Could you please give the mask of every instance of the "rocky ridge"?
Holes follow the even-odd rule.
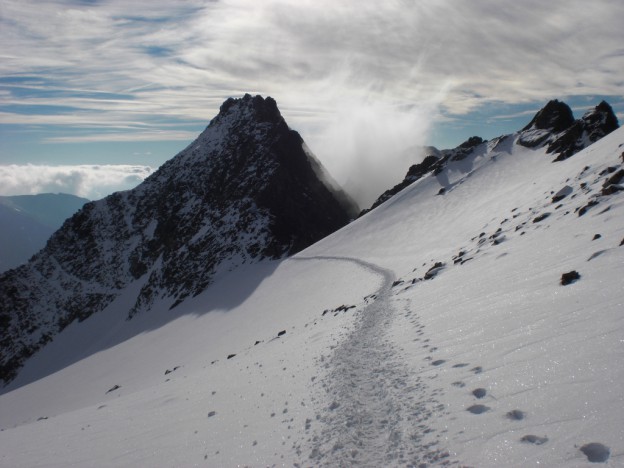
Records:
[[[547,146],[547,152],[556,156],[553,162],[565,160],[618,128],[619,124],[611,106],[604,101],[584,114],[580,119],[575,120],[572,111],[568,105],[558,100],[550,100],[521,131],[511,135],[505,135],[489,142],[475,135],[453,149],[438,150],[433,148],[423,161],[410,167],[403,181],[381,194],[371,207],[362,211],[360,217],[388,200],[412,183],[428,174],[438,175],[450,161],[460,161],[476,151],[493,149],[512,138],[515,144],[535,149]]]

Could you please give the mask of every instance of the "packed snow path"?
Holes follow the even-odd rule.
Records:
[[[319,364],[327,370],[320,383],[326,393],[321,399],[326,405],[316,417],[321,424],[313,438],[310,458],[319,466],[412,466],[444,460],[448,455],[429,435],[432,431],[426,423],[441,408],[421,378],[408,370],[405,353],[388,337],[388,330],[396,315],[390,300],[395,276],[391,271],[355,258],[333,257],[298,257],[302,260],[327,260],[351,262],[382,277],[382,284],[378,290],[366,298],[367,305],[359,312],[354,327],[328,358],[321,357]]]

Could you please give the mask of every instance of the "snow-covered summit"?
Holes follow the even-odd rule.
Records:
[[[279,258],[297,252],[346,224],[354,211],[336,187],[319,179],[320,165],[311,155],[298,133],[290,129],[282,117],[273,99],[247,95],[240,99],[229,99],[222,105],[219,113],[197,139],[133,190],[115,193],[101,200],[87,204],[52,236],[44,249],[27,264],[0,276],[0,378],[6,382],[13,378],[24,361],[73,321],[84,319],[113,303],[130,284],[137,291],[127,307],[128,317],[149,310],[155,300],[165,300],[173,307],[203,291],[220,273],[265,258]]]

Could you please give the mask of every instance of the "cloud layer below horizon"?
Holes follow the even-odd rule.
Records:
[[[30,165],[0,165],[0,187],[2,187],[2,195],[27,195],[45,193],[67,193],[93,200],[99,199],[115,191],[127,190],[135,187],[154,171],[150,166],[124,165],[84,165],[62,166]]]
[[[618,0],[558,0],[550,1],[436,0],[367,2],[341,1],[236,0],[168,2],[161,0],[46,0],[34,3],[17,0],[4,0],[0,6],[0,34],[3,45],[0,63],[0,125],[51,129],[42,138],[42,143],[120,141],[191,140],[194,136],[188,126],[208,122],[225,98],[248,92],[274,96],[289,124],[301,132],[311,148],[339,181],[365,179],[377,172],[372,189],[387,188],[386,168],[403,165],[401,154],[416,144],[424,144],[432,124],[443,119],[452,119],[493,103],[528,103],[567,96],[624,94],[621,72],[624,68],[624,3]],[[371,150],[371,131],[376,139]]]

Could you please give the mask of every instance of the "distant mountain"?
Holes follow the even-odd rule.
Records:
[[[99,201],[88,203],[52,236],[44,249],[27,264],[0,276],[0,379],[11,380],[23,362],[73,321],[82,320],[104,309],[132,284],[134,293],[127,311],[128,318],[145,311],[157,300],[167,300],[171,308],[200,293],[222,272],[266,258],[275,259],[296,253],[348,223],[357,210],[348,197],[330,181],[320,164],[308,150],[299,134],[288,127],[272,98],[246,95],[240,99],[229,99],[223,103],[218,114],[196,140],[133,190],[115,193]]]
[[[30,257],[45,246],[46,242],[55,230],[61,227],[64,221],[75,213],[89,200],[67,194],[49,194],[10,196],[0,196],[0,271],[5,271],[27,262]]]
[[[423,161],[410,167],[403,181],[381,194],[370,208],[362,211],[361,216],[380,205],[417,180],[429,173],[439,174],[449,162],[459,161],[474,153],[487,147],[486,151],[497,149],[499,144],[513,144],[535,149],[547,146],[546,153],[555,155],[553,162],[565,160],[618,128],[619,124],[611,106],[604,101],[578,119],[574,119],[572,111],[568,105],[557,100],[552,100],[546,104],[522,130],[514,134],[502,136],[489,143],[478,136],[472,137],[455,148],[440,151],[433,148]]]

